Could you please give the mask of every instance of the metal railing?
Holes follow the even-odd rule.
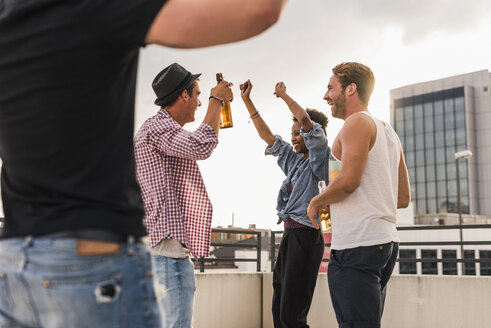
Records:
[[[491,229],[491,224],[476,224],[474,225],[439,225],[411,226],[397,227],[397,231],[415,231],[419,230],[423,231],[436,230],[447,230],[470,229]],[[485,245],[491,245],[491,240],[485,241],[476,241],[471,241],[401,241],[398,246],[454,246]],[[450,262],[455,263],[491,263],[491,258],[480,259],[470,258],[465,258],[465,254],[460,254],[460,258],[447,258],[443,259],[435,258],[398,258],[397,262],[421,262],[442,263],[446,263]],[[273,272],[274,264],[276,257],[276,251],[278,244],[276,241],[276,235],[282,234],[284,231],[271,231],[271,249],[270,253],[271,263],[271,269]],[[331,243],[326,243],[324,246],[329,247]],[[323,261],[328,261],[327,259],[323,259]]]
[[[200,272],[205,272],[205,263],[234,262],[256,262],[256,271],[261,272],[261,231],[251,230],[237,230],[214,228],[211,233],[243,234],[250,235],[256,235],[256,243],[252,244],[226,243],[222,243],[212,242],[211,245],[213,247],[223,247],[242,248],[246,249],[255,248],[257,252],[256,258],[238,258],[234,257],[228,258],[202,257],[196,260],[192,260],[199,262]]]

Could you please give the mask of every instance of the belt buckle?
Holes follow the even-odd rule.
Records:
[[[114,254],[120,251],[120,244],[116,242],[112,242],[92,240],[82,239],[77,239],[77,254],[82,256],[99,255],[103,255]]]

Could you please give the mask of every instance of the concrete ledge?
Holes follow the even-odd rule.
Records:
[[[389,283],[382,327],[391,328],[448,328],[491,327],[488,311],[491,303],[491,277],[434,276],[394,275]],[[272,284],[272,273],[227,273],[223,274],[205,273],[196,275],[197,289],[195,301],[194,328],[212,328],[261,328],[273,328],[271,312]],[[313,301],[308,320],[311,328],[337,327],[328,289],[326,274],[319,274]]]

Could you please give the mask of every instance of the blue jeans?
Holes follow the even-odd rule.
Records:
[[[161,256],[153,256],[157,281],[156,289],[157,297],[161,306],[162,320],[165,323],[164,328],[187,328],[191,327],[192,322],[194,295],[196,288],[194,273],[194,267],[189,257],[183,258],[172,258]]]
[[[35,238],[27,237],[0,240],[0,327],[33,327],[60,328],[75,327],[79,328],[108,327],[114,328],[125,327],[139,328],[160,327],[160,318],[153,286],[151,259],[147,246],[141,243],[135,243],[131,237],[127,244],[123,242],[113,254],[97,255],[79,255],[77,248],[77,240],[73,238]]]

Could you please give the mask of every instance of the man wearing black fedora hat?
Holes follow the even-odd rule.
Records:
[[[0,1],[0,157],[2,161],[1,192],[5,219],[0,240],[0,327],[159,327],[160,318],[153,286],[152,268],[147,245],[141,239],[147,234],[143,224],[144,208],[136,178],[133,142],[135,90],[140,48],[148,44],[157,44],[180,48],[197,48],[242,40],[262,32],[277,21],[285,0],[78,0],[69,1],[48,0],[25,0],[21,1]],[[186,99],[184,110],[189,116],[176,118],[180,122],[191,121],[195,105],[200,103],[195,90],[179,95],[178,104]],[[213,95],[226,97],[225,86],[220,86]],[[209,124],[215,128],[216,113],[210,111]],[[166,101],[171,92],[164,90],[158,94]]]
[[[184,124],[194,121],[194,113],[201,104],[199,97],[201,92],[197,80],[201,74],[192,74],[179,64],[175,63],[163,69],[155,78],[152,85],[157,97],[155,104],[161,107],[158,113],[144,122],[134,139],[137,168],[137,179],[141,187],[145,210],[144,223],[149,233],[151,250],[154,257],[158,282],[156,290],[164,316],[165,327],[175,327],[178,322],[184,327],[191,327],[195,286],[193,265],[190,260],[190,255],[197,257],[205,257],[209,255],[210,238],[212,215],[212,207],[196,161],[208,158],[217,145],[221,106],[224,101],[231,101],[233,97],[229,82],[222,81],[210,91],[208,109],[203,122],[196,131],[190,132],[183,129]]]

